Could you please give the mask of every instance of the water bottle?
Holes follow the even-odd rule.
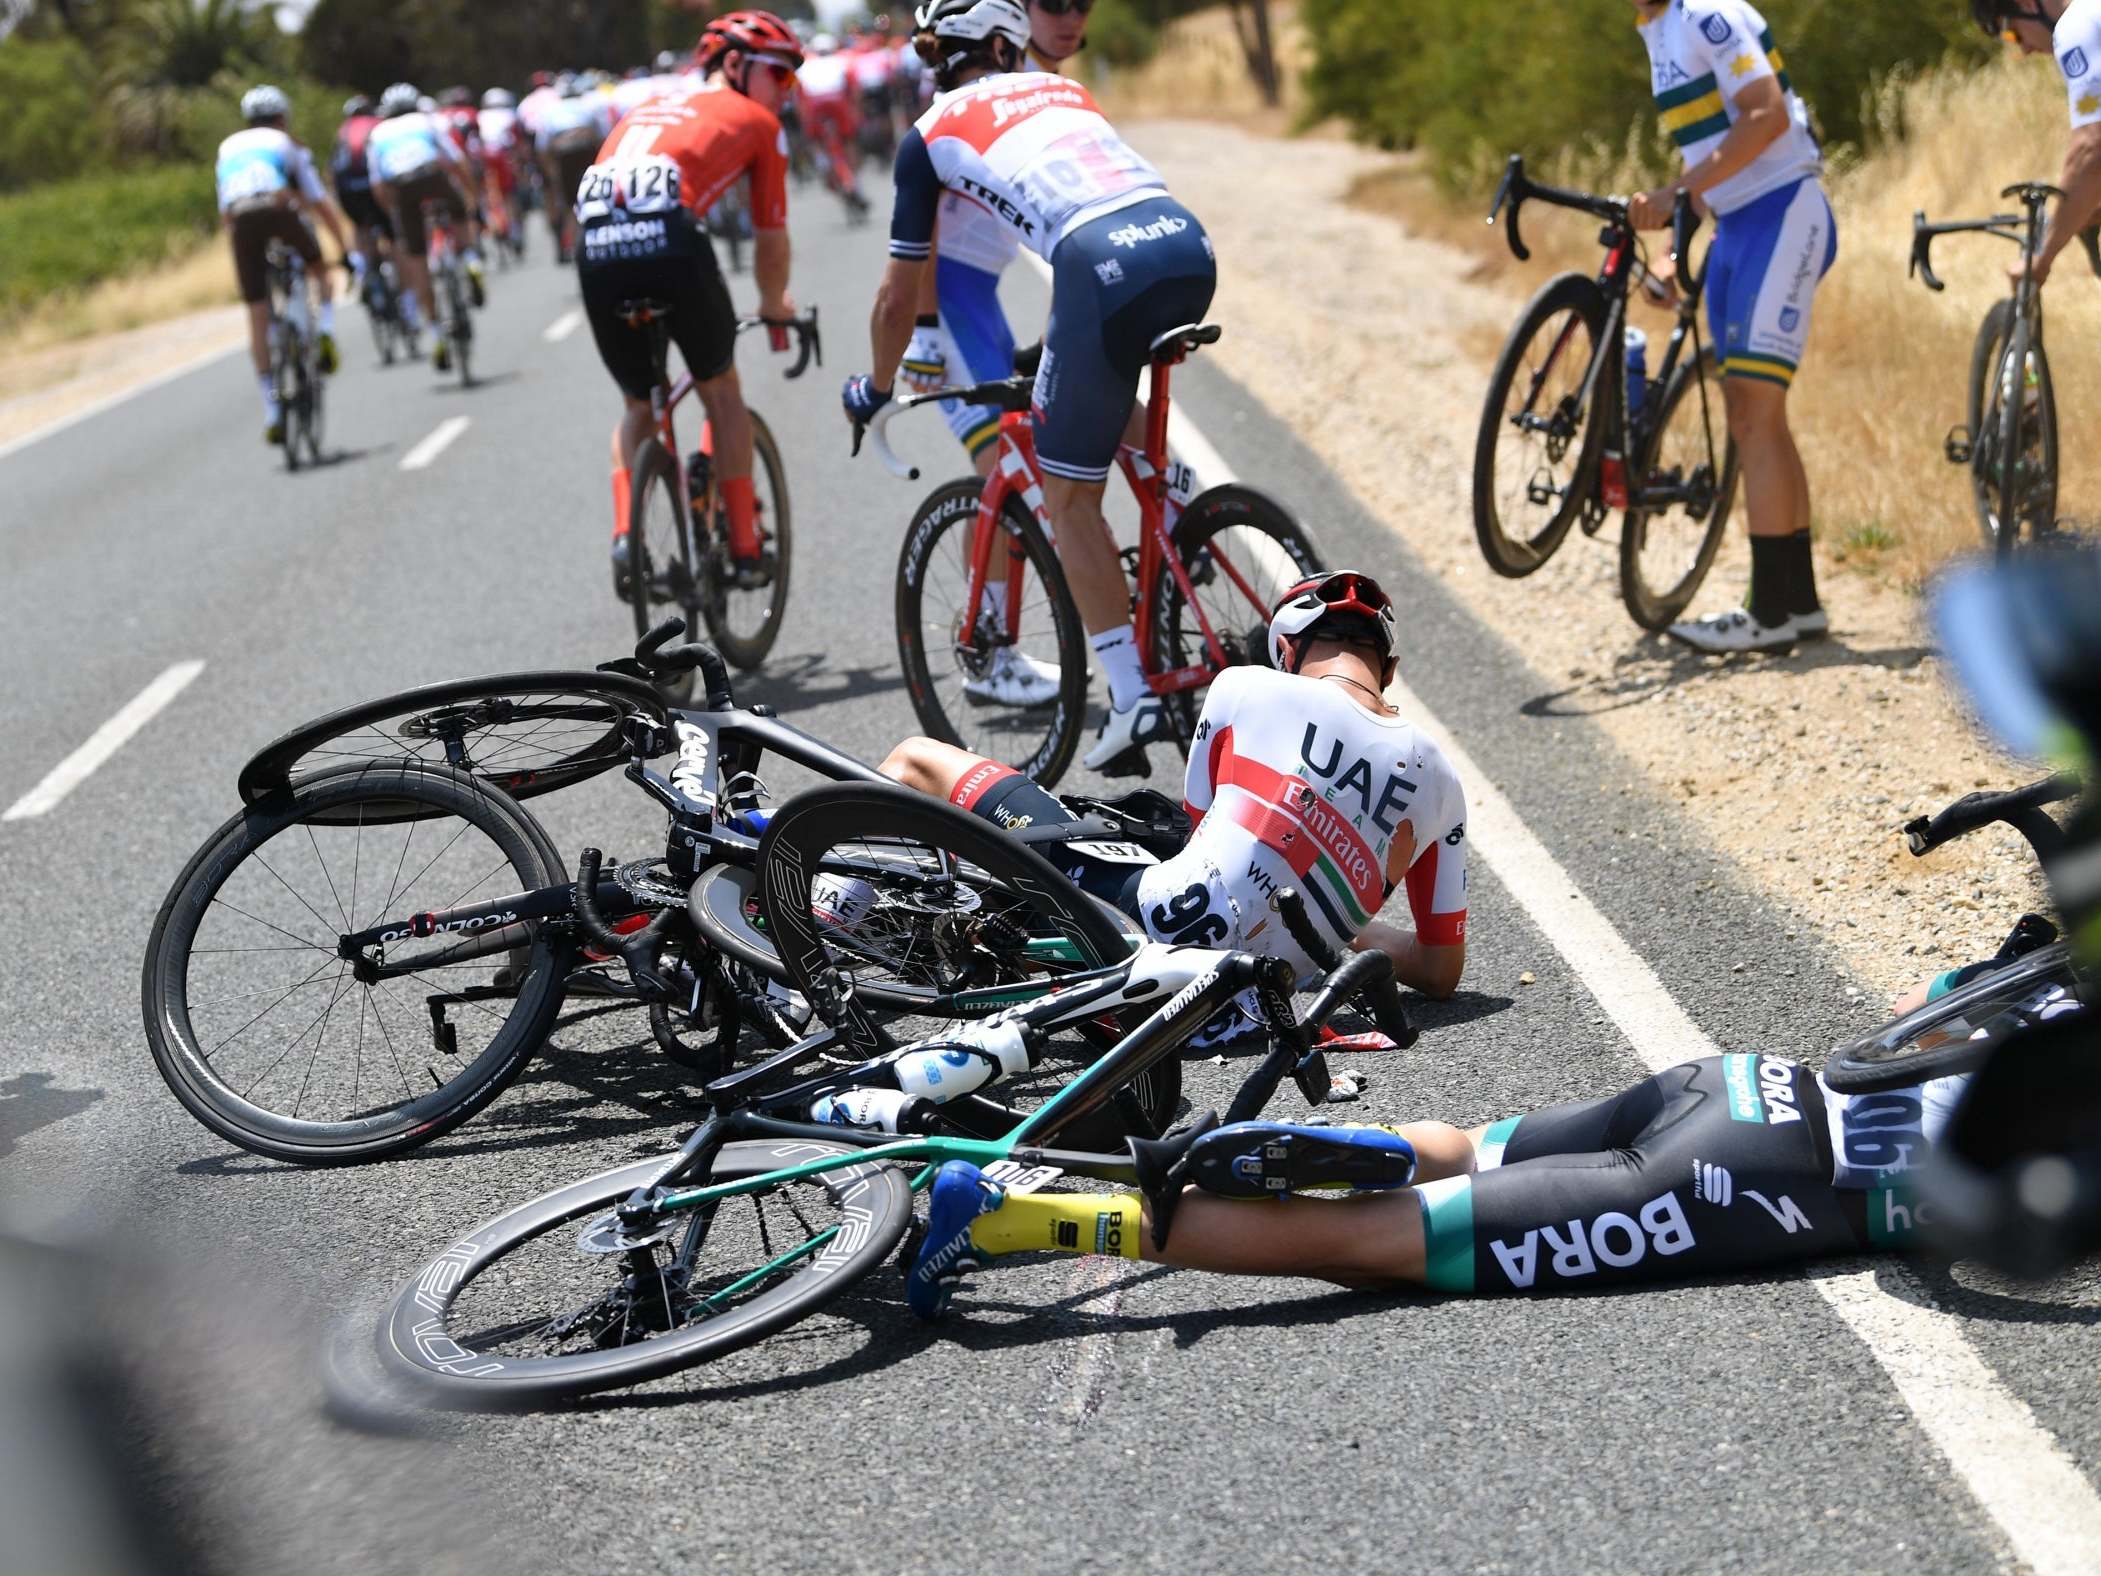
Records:
[[[839,1094],[822,1096],[812,1104],[810,1114],[812,1122],[853,1127],[888,1133],[908,1131],[925,1102],[900,1090],[858,1089]]]
[[[736,831],[755,838],[762,836],[774,812],[770,809],[754,808],[734,812],[728,819],[726,824]]]
[[[1629,326],[1624,332],[1627,404],[1630,422],[1639,422],[1643,412],[1647,388],[1646,351],[1647,341],[1645,331]]]
[[[812,880],[810,887],[810,911],[821,923],[831,928],[852,931],[864,921],[875,906],[876,894],[872,886],[861,878],[822,872]]]
[[[1018,1024],[996,1022],[966,1027],[944,1043],[905,1051],[894,1060],[898,1084],[906,1093],[945,1103],[1030,1066],[1024,1034]]]

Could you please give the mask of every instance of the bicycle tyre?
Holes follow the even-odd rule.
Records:
[[[377,1345],[383,1366],[430,1399],[452,1406],[479,1408],[528,1405],[637,1384],[741,1349],[814,1313],[886,1261],[912,1220],[912,1191],[902,1173],[878,1163],[852,1166],[750,1196],[763,1199],[791,1188],[809,1198],[820,1189],[842,1217],[839,1229],[823,1248],[740,1308],[626,1344],[554,1357],[505,1359],[465,1347],[443,1327],[465,1293],[499,1261],[569,1223],[607,1213],[664,1167],[660,1157],[566,1185],[465,1232],[408,1278],[383,1319]],[[725,1183],[849,1150],[795,1139],[770,1139],[726,1145],[715,1158],[706,1180]],[[628,1260],[615,1259],[611,1280]]]
[[[298,450],[294,438],[294,380],[287,342],[291,331],[281,312],[273,320],[270,345],[271,376],[277,402],[280,441],[287,473],[296,473],[299,468]],[[279,310],[273,300],[273,313]]]
[[[1190,501],[1175,524],[1175,548],[1201,599],[1204,586],[1220,588],[1220,603],[1202,610],[1226,648],[1230,663],[1268,666],[1267,629],[1273,607],[1296,580],[1322,572],[1327,566],[1315,543],[1282,504],[1256,489],[1236,483],[1209,488]],[[1209,663],[1201,630],[1173,574],[1162,572],[1153,588],[1153,670],[1161,672]],[[1162,696],[1167,715],[1185,755],[1194,732],[1203,690],[1185,690]],[[1236,528],[1274,544],[1281,558],[1247,550],[1259,545],[1242,538],[1235,553],[1219,538]]]
[[[1981,538],[1988,549],[1996,549],[1999,541],[1996,500],[1999,402],[1994,394],[2014,308],[2011,298],[2002,298],[1994,302],[1981,321],[1974,343],[1968,381],[1966,415],[1973,449],[1969,476]]]
[[[196,964],[206,953],[301,951],[294,946],[198,948],[199,933],[224,891],[250,857],[298,902],[306,901],[262,852],[275,838],[301,827],[351,825],[348,808],[370,806],[374,816],[357,822],[360,849],[364,830],[452,815],[482,833],[512,870],[516,885],[498,878],[494,893],[557,885],[564,879],[547,836],[516,801],[468,775],[388,762],[321,772],[230,818],[193,855],[163,901],[151,932],[141,976],[142,1011],[153,1060],[172,1093],[197,1120],[224,1139],[256,1154],[303,1165],[351,1164],[399,1154],[443,1135],[489,1104],[511,1083],[542,1042],[562,1004],[567,962],[543,926],[530,939],[524,978],[513,985],[510,1008],[485,1047],[441,1080],[426,1054],[420,1065],[435,1087],[415,1096],[396,1041],[385,1030],[388,980],[359,997],[357,1032],[361,1071],[367,1010],[374,1014],[406,1098],[397,1104],[363,1106],[346,1118],[316,1122],[297,1115],[325,1046],[329,1017],[349,990],[340,970],[318,1030],[310,1023],[245,1090],[229,1083],[225,1048],[272,1007],[206,1049],[194,1010],[214,1003],[194,996]],[[314,1048],[289,1115],[247,1097],[314,1033]],[[226,899],[229,911],[259,926],[257,938],[280,934],[329,960],[326,947]],[[380,923],[387,915],[360,909],[353,879],[343,929]],[[374,1078],[383,1078],[380,1037],[373,1039]],[[403,801],[424,807],[416,816],[392,813]],[[456,1025],[452,1047],[436,1046],[440,1058],[458,1055]],[[462,836],[456,833],[429,861],[434,865]],[[398,900],[403,910],[425,864]],[[343,886],[330,875],[330,889],[341,904]],[[234,991],[229,998],[267,995],[264,991]],[[413,829],[401,845],[405,865]],[[395,977],[432,983],[418,974]],[[292,1000],[295,984],[276,1005]]]
[[[730,664],[745,672],[759,668],[776,643],[787,607],[792,567],[792,524],[786,475],[776,441],[761,415],[752,411],[754,479],[764,486],[757,499],[759,523],[766,544],[774,554],[774,576],[767,586],[748,592],[724,584],[721,572],[728,551],[726,510],[720,513],[715,528],[695,544],[700,553],[697,596],[699,612],[712,641]],[[757,596],[765,598],[755,625],[748,634],[738,628],[730,610]]]
[[[320,371],[317,356],[310,352],[304,364],[302,375],[306,390],[307,414],[303,424],[307,442],[309,463],[317,467],[324,461],[326,378]]]
[[[2054,395],[2038,321],[2016,327],[2006,349],[2007,376],[2020,394],[2011,403],[2002,403],[1998,496],[2001,525],[1996,546],[2000,557],[2008,556],[2019,542],[2024,521],[2033,540],[2054,526],[2057,483],[2058,437]],[[2035,378],[2036,396],[2032,411],[2026,393],[2031,369]]]
[[[2055,983],[2077,993],[2082,988],[2066,943],[2060,940],[1981,976],[1859,1038],[1837,1045],[1828,1056],[1822,1077],[1832,1090],[1845,1094],[1882,1092],[1974,1069],[1988,1058],[2003,1031],[2033,1020],[2022,1010],[2038,992]],[[1954,1024],[1946,1039],[1935,1035]]]
[[[2030,342],[2028,324],[2016,322],[2009,331],[1995,384],[1998,395],[1996,473],[1992,478],[1995,513],[1998,527],[1995,550],[2002,559],[2010,554],[2019,537],[2020,523],[2018,482],[2024,434],[2025,369]]]
[[[985,629],[983,619],[972,615],[965,626],[971,552],[984,482],[970,476],[946,483],[929,494],[912,517],[900,550],[894,601],[898,650],[913,709],[921,728],[930,736],[1002,762],[1048,788],[1068,769],[1082,737],[1086,716],[1088,647],[1058,557],[1030,510],[1016,496],[1006,498],[998,525],[1006,537],[1008,572],[1033,576],[1041,589],[1041,609],[1023,607],[1023,622],[1046,616],[1055,642],[1059,674],[1057,698],[1041,707],[972,707],[962,686],[1019,634]],[[948,677],[936,676],[928,623],[951,661]],[[1020,719],[1009,729],[1000,724],[1005,718]],[[929,608],[929,596],[948,605]]]
[[[1699,362],[1688,360],[1671,375],[1642,465],[1632,473],[1644,480],[1663,464],[1665,446],[1680,406],[1698,394],[1701,383],[1710,383],[1703,408],[1706,451],[1711,452],[1719,435],[1723,473],[1714,485],[1710,507],[1698,545],[1683,574],[1667,587],[1652,586],[1642,558],[1656,511],[1627,510],[1620,535],[1619,572],[1622,600],[1629,614],[1645,631],[1662,632],[1679,618],[1697,595],[1724,540],[1741,468],[1734,441],[1728,432],[1718,363],[1711,348],[1703,349]]]
[[[1077,952],[1072,969],[1100,968],[1129,956],[1126,930],[1110,912],[1070,882],[1042,856],[993,825],[951,805],[900,786],[854,782],[820,785],[796,796],[774,812],[758,850],[760,912],[790,985],[819,1006],[820,1013],[863,1055],[878,1055],[888,1042],[856,994],[837,1001],[828,979],[836,967],[830,948],[851,949],[853,933],[824,929],[811,912],[811,880],[840,840],[908,846],[944,856],[966,868],[962,882],[979,893],[998,891],[1008,900],[1007,912],[1024,916],[1032,933],[1061,936]],[[933,1003],[939,999],[940,987],[899,981],[884,986],[889,1001]]]
[[[471,368],[472,328],[465,288],[458,263],[454,261],[448,268],[446,285],[449,317],[446,329],[461,387],[469,390],[474,386]]]
[[[1472,492],[1473,520],[1480,549],[1492,570],[1507,578],[1521,578],[1542,568],[1565,539],[1593,488],[1606,421],[1601,413],[1617,397],[1619,374],[1608,351],[1607,363],[1587,411],[1569,408],[1580,395],[1580,386],[1557,401],[1557,421],[1581,416],[1581,425],[1568,435],[1550,437],[1546,450],[1551,463],[1575,451],[1557,507],[1536,532],[1524,537],[1513,535],[1496,490],[1496,455],[1510,425],[1508,408],[1532,342],[1563,312],[1586,329],[1594,355],[1609,314],[1604,291],[1589,277],[1571,272],[1552,278],[1531,299],[1505,343],[1492,373],[1477,435]],[[1551,362],[1575,348],[1565,341],[1547,353]]]
[[[689,630],[701,628],[701,599],[691,552],[692,521],[681,468],[654,436],[638,445],[631,471],[629,530],[629,604],[638,641],[667,617],[683,618]],[[655,687],[672,706],[690,701],[697,677],[691,670],[660,679]]]
[[[343,763],[382,760],[463,770],[521,801],[586,780],[627,761],[624,730],[630,717],[668,724],[666,701],[647,681],[616,672],[549,670],[454,680],[408,690],[329,713],[291,729],[253,756],[241,769],[236,783],[242,804],[254,806],[304,775]],[[458,758],[447,725],[476,718],[482,726],[460,731]],[[518,736],[500,732],[515,721],[522,731]],[[548,742],[554,723],[568,725]]]

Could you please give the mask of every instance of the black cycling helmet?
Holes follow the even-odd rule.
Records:
[[[2032,21],[2047,29],[2052,27],[2051,19],[2033,4],[2022,5],[2013,0],[1971,0],[1971,14],[1976,24],[1986,36],[1996,40],[2003,36],[2012,21]]]

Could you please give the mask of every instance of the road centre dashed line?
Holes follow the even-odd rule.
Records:
[[[409,472],[426,468],[471,426],[471,418],[463,415],[448,418],[404,455],[399,465],[400,471]]]
[[[2090,1572],[2101,1543],[2101,1493],[2027,1406],[1993,1371],[1950,1315],[1930,1308],[1924,1287],[1902,1262],[1889,1261],[1874,1271],[1816,1277],[1809,1282],[1866,1346],[1924,1431],[2021,1559],[2042,1576]],[[1720,1051],[1519,817],[1515,809],[1411,688],[1397,679],[1387,697],[1442,747],[1464,787],[1468,806],[1468,844],[1566,962],[1652,1072]],[[1176,449],[1208,486],[1231,481],[1234,473],[1179,408],[1170,414]],[[1258,555],[1276,554],[1273,570],[1290,576],[1292,568],[1265,537],[1245,532]],[[1911,1289],[1904,1298],[1882,1289],[1883,1276]]]
[[[580,309],[572,309],[559,317],[543,331],[543,340],[548,343],[557,343],[569,337],[584,321],[584,312]]]
[[[76,787],[102,765],[185,689],[206,666],[202,659],[192,659],[171,665],[46,775],[44,779],[0,815],[0,821],[8,822],[39,817],[57,806]]]

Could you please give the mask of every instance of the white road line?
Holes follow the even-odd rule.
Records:
[[[405,455],[398,466],[402,472],[416,471],[428,467],[437,457],[464,433],[471,424],[471,417],[455,416],[444,421]]]
[[[0,821],[15,821],[45,815],[114,754],[197,677],[206,664],[201,660],[188,660],[170,666],[96,731],[82,745],[58,764],[42,781],[0,815]]]
[[[584,321],[584,314],[579,308],[567,312],[557,319],[543,331],[543,341],[550,343],[560,342],[570,336]]]
[[[2022,1560],[2042,1576],[2092,1571],[2101,1542],[2101,1495],[2027,1406],[1988,1367],[1951,1316],[1927,1308],[1922,1287],[1915,1302],[1882,1292],[1876,1277],[1892,1274],[1919,1285],[1900,1265],[1877,1271],[1817,1278],[1811,1282],[1866,1345],[1931,1439]],[[1509,803],[1406,686],[1396,681],[1387,695],[1440,744],[1462,781],[1468,800],[1468,846],[1524,909],[1652,1071],[1718,1053],[1718,1049],[1526,826]]]
[[[99,399],[48,424],[0,445],[0,460],[106,412],[124,403],[225,358],[244,348],[247,343],[243,340],[207,352],[136,384]]]

